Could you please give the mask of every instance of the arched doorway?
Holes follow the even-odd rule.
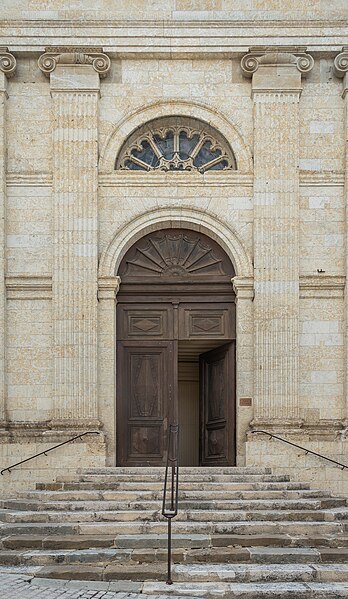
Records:
[[[166,435],[169,424],[178,422],[180,426],[180,464],[185,465],[235,465],[235,298],[230,280],[235,274],[230,259],[221,247],[206,235],[186,229],[164,229],[144,236],[129,249],[118,268],[121,281],[117,305],[117,465],[162,465],[164,460]]]

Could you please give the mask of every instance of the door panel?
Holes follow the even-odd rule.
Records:
[[[201,421],[200,456],[201,465],[207,466],[222,465],[235,465],[235,341],[200,355],[200,387]]]
[[[173,341],[125,341],[117,342],[117,399],[119,408],[117,418],[117,465],[162,465],[164,460],[165,440],[168,424],[173,423],[175,418],[174,407],[176,403],[173,399],[176,392],[176,370],[174,366],[177,360],[177,344]]]
[[[145,338],[170,339],[173,337],[173,309],[171,305],[167,306],[163,304],[159,307],[151,305],[141,304],[119,304],[117,312],[117,330],[119,339],[141,339]]]
[[[179,307],[179,339],[185,339],[210,338],[226,340],[235,338],[235,331],[234,304],[221,304],[212,302],[211,306],[204,304],[181,304]]]

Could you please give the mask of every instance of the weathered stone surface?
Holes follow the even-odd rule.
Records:
[[[237,464],[255,468],[248,473],[263,477],[262,465],[297,479],[310,477],[321,488],[343,493],[348,490],[346,473],[315,456],[250,433],[250,429],[264,428],[342,463],[346,460],[347,378],[347,298],[344,290],[347,267],[346,168],[347,53],[346,8],[344,1],[300,3],[296,0],[229,5],[222,0],[153,1],[150,12],[138,1],[130,9],[124,1],[112,7],[98,0],[93,5],[60,0],[57,6],[4,2],[6,18],[0,41],[0,329],[0,459],[4,467],[87,429],[104,430],[99,438],[89,438],[39,458],[1,481],[3,496],[30,486],[34,479],[56,487],[55,476],[68,474],[73,486],[76,467],[98,468],[98,477],[115,476],[104,467],[115,463],[116,381],[115,371],[116,297],[119,286],[118,266],[127,249],[147,233],[166,227],[189,228],[211,236],[229,255],[237,272],[232,285],[237,296],[236,433]],[[124,153],[131,135],[148,123],[174,116],[208,123],[228,145],[228,156],[233,152],[236,169],[200,172],[194,163],[190,171],[168,172],[150,167],[147,172],[120,170],[119,151]],[[229,475],[238,484],[238,468]],[[137,470],[145,485],[147,473]],[[214,478],[218,489],[220,473]]]
[[[294,489],[291,481],[279,483],[268,472],[269,482],[264,481],[262,489],[246,491],[229,490],[230,474],[212,470],[209,480],[203,480],[206,506],[202,509],[200,490],[187,490],[193,477],[198,487],[199,470],[187,475],[182,484],[185,494],[190,492],[191,498],[179,501],[179,515],[173,522],[173,585],[168,592],[193,597],[243,596],[247,599],[302,597],[308,599],[324,596],[323,589],[329,597],[344,597],[348,572],[346,521],[347,510],[345,500],[307,488],[305,483]],[[135,488],[127,490],[126,501],[124,487],[129,485],[128,476],[118,480],[116,471],[108,478],[110,486],[119,485],[119,491],[108,491],[105,472],[95,475],[89,470],[89,484],[94,485],[94,490],[86,491],[83,473],[74,481],[74,491],[58,489],[29,492],[2,503],[0,532],[1,540],[0,564],[24,569],[40,579],[93,580],[104,584],[133,581],[143,593],[154,594],[162,592],[167,568],[167,524],[159,516],[160,496],[155,500],[150,490],[143,493],[152,497],[149,501],[141,501],[143,481],[133,482]],[[223,487],[224,499],[217,501],[213,493],[218,476]],[[245,483],[258,474],[247,472],[243,478],[241,469],[238,475]],[[274,485],[283,484],[282,493],[268,489]],[[151,471],[147,470],[147,484],[151,484]],[[154,481],[160,473],[153,469]],[[72,483],[61,480],[63,487]]]

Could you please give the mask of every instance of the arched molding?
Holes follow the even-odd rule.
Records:
[[[101,152],[99,167],[100,174],[108,174],[114,171],[116,158],[123,144],[129,135],[136,129],[147,122],[160,117],[178,115],[199,119],[207,123],[216,129],[226,138],[232,149],[236,159],[238,173],[252,173],[253,165],[251,152],[244,140],[236,125],[229,120],[217,110],[202,103],[192,102],[181,100],[169,100],[167,101],[159,101],[140,108],[123,118],[115,125],[104,146]]]
[[[221,221],[215,216],[203,211],[179,207],[175,207],[152,210],[142,214],[119,229],[115,234],[109,245],[103,253],[100,260],[99,273],[100,279],[115,276],[120,263],[127,250],[137,241],[147,234],[153,231],[166,228],[185,228],[200,231],[213,239],[220,244],[232,261],[237,276],[252,277],[253,273],[252,260],[235,230]]]

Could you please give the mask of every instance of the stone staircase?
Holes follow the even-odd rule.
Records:
[[[291,482],[287,476],[272,475],[270,469],[250,468],[196,468],[182,467],[180,471],[179,513],[173,522],[173,586],[166,585],[166,522],[161,515],[164,468],[116,468],[86,469],[78,473],[75,478],[65,477],[52,484],[37,484],[35,490],[1,502],[0,519],[1,540],[0,565],[21,568],[37,577],[64,579],[108,581],[123,580],[141,581],[143,594],[171,594],[192,597],[218,597],[246,599],[348,598],[348,508],[346,499],[313,489],[307,483]]]

